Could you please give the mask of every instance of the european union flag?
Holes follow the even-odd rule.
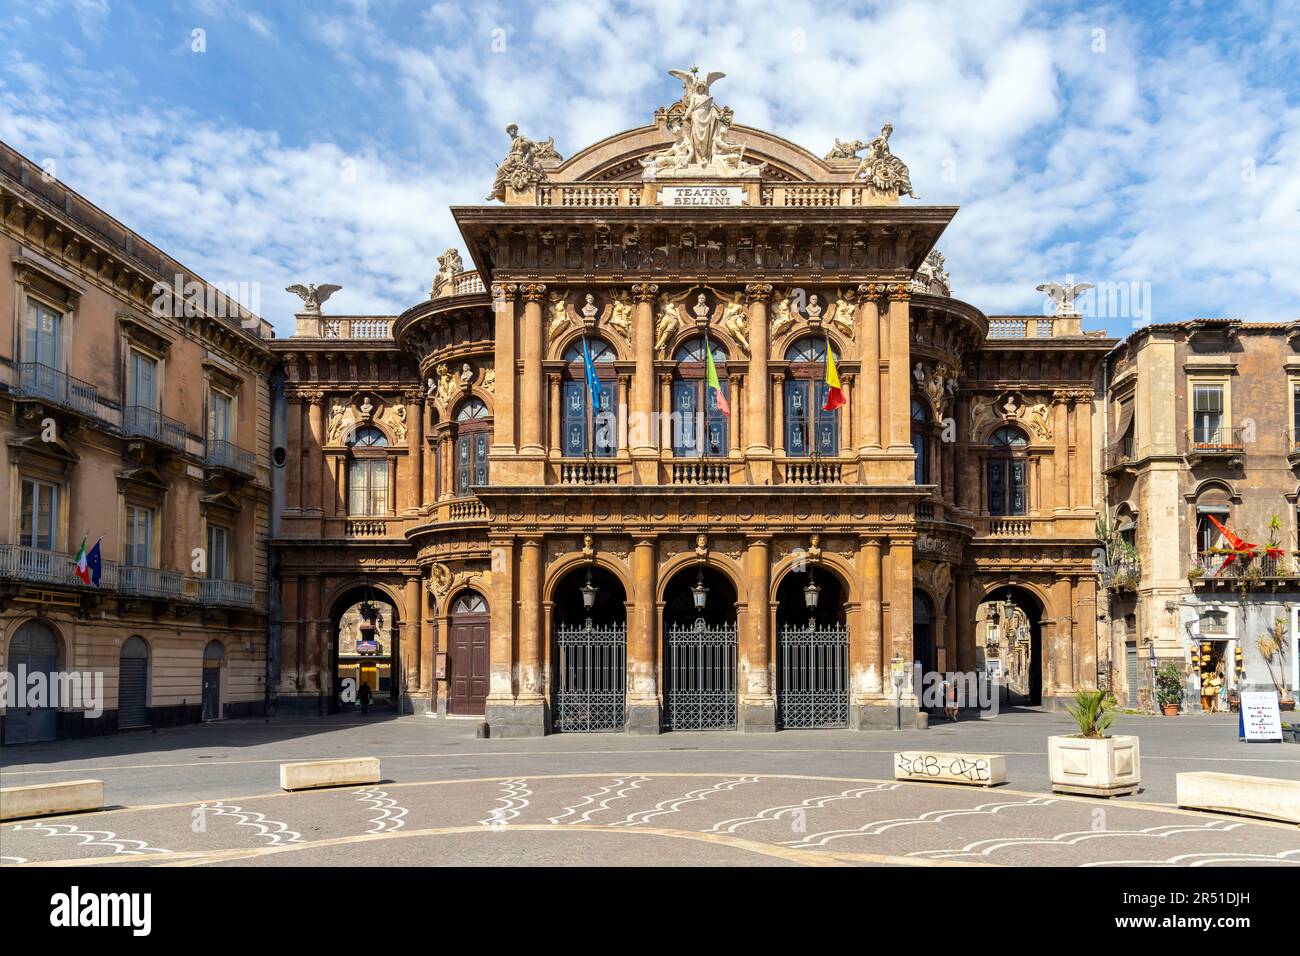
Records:
[[[584,335],[583,340],[583,349],[585,372],[591,398],[593,414],[599,413],[601,406],[602,387],[591,355],[587,340]]]
[[[99,587],[102,571],[101,541],[97,541],[90,551],[86,554],[86,565],[92,582],[95,587]]]

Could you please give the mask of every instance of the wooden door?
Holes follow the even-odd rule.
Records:
[[[486,603],[480,595],[467,591],[457,599],[453,606],[451,618],[448,712],[452,714],[484,715],[489,679],[489,652],[490,626]]]

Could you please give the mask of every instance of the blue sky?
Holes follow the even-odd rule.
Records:
[[[956,295],[991,314],[1043,312],[1038,283],[1072,277],[1125,293],[1091,298],[1089,327],[1124,336],[1142,323],[1216,315],[1286,323],[1300,313],[1300,3],[1101,5],[999,3],[685,2],[419,3],[377,0],[255,3],[245,0],[29,0],[9,5],[0,47],[0,138],[213,282],[258,284],[260,313],[289,335],[297,299],[281,290],[294,281],[342,284],[326,309],[337,314],[396,314],[427,295],[438,252],[459,242],[447,206],[481,202],[506,146],[509,121],[534,138],[552,136],[565,157],[616,131],[644,124],[681,91],[665,70],[693,65],[729,74],[714,90],[742,124],[768,129],[823,155],[835,137],[865,139],[892,121],[894,152],[908,163],[920,201],[963,207],[941,243]]]

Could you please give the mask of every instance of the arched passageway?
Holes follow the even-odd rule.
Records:
[[[663,632],[664,728],[670,730],[705,729],[735,729],[737,725],[737,597],[735,587],[723,573],[704,565],[682,569],[668,583],[664,592]]]
[[[845,590],[838,576],[828,569],[810,566],[785,574],[777,590],[776,632],[777,652],[777,728],[844,728],[848,726],[848,656],[849,640],[844,611]]]
[[[556,731],[620,731],[624,729],[626,692],[626,654],[627,648],[626,595],[620,579],[600,566],[585,566],[570,571],[556,585],[552,599],[552,728]]]

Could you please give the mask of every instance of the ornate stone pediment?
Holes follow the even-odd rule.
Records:
[[[1040,441],[1051,441],[1053,434],[1050,406],[1042,401],[1030,402],[1018,391],[1005,391],[991,400],[976,400],[972,402],[970,426],[970,441],[982,441],[995,424],[1016,424],[1026,429],[1033,439]]]

